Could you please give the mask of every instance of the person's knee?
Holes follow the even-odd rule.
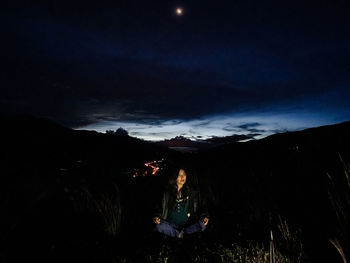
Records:
[[[158,232],[164,232],[168,230],[169,228],[169,224],[165,221],[162,220],[159,224],[156,224],[156,227],[155,227]]]
[[[159,232],[163,232],[164,230],[164,225],[161,221],[161,223],[155,225],[155,230]]]
[[[156,225],[155,229],[156,231],[166,235],[174,237],[178,235],[178,233],[176,229],[174,229],[174,227],[167,222],[165,221],[161,221],[160,223]]]
[[[199,224],[201,231],[204,231],[206,229],[206,225],[201,221],[203,220],[199,220]]]

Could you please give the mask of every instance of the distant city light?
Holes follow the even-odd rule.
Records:
[[[163,158],[159,160],[156,160],[144,163],[144,167],[140,168],[134,168],[133,170],[132,177],[135,178],[140,176],[147,176],[149,175],[156,176],[158,173],[162,168],[164,160],[164,158]]]
[[[150,162],[143,164],[147,167],[150,167],[152,170],[152,175],[156,175],[159,170],[158,163],[162,161],[152,161],[154,162]]]

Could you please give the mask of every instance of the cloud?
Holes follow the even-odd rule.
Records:
[[[273,134],[281,132],[299,130],[310,127],[314,127],[337,122],[332,118],[325,119],[322,114],[318,115],[314,112],[307,113],[303,112],[296,113],[292,112],[287,113],[281,112],[277,113],[267,111],[263,112],[259,112],[235,113],[228,113],[224,115],[216,115],[206,116],[202,118],[196,119],[169,121],[165,119],[160,119],[156,122],[146,122],[130,121],[102,122],[80,127],[80,129],[90,129],[102,132],[106,130],[113,130],[122,127],[128,131],[131,136],[135,136],[147,140],[158,140],[170,139],[180,135],[186,138],[204,140],[216,137],[223,137],[237,135],[253,136],[258,139]],[[257,130],[261,132],[254,132]]]
[[[252,122],[254,123],[247,123],[237,126],[240,128],[245,129],[249,129],[251,128],[260,126],[261,124],[257,122]]]
[[[266,131],[265,129],[257,128],[262,126],[262,124],[257,122],[252,122],[254,123],[246,123],[242,124],[237,127],[238,128],[244,131],[255,133],[265,133]]]
[[[1,73],[2,95],[0,107],[2,113],[27,113],[50,118],[73,128],[89,128],[99,130],[112,129],[118,124],[127,127],[137,136],[152,138],[182,134],[204,139],[213,136],[228,136],[234,134],[261,133],[262,135],[350,119],[348,103],[350,99],[348,65],[350,56],[348,35],[347,16],[331,5],[323,12],[338,11],[329,14],[332,19],[321,21],[317,8],[284,3],[280,10],[273,5],[257,3],[258,8],[253,10],[243,2],[224,3],[225,8],[212,10],[210,1],[203,1],[200,12],[195,12],[180,22],[163,12],[172,8],[167,1],[161,3],[154,1],[139,4],[135,7],[133,3],[102,3],[96,6],[89,3],[60,1],[56,3],[41,3],[31,6],[13,6],[13,10],[2,17],[10,42],[1,43],[2,50],[8,50],[1,61],[4,69]],[[295,16],[283,16],[290,5],[294,8]],[[268,17],[272,23],[259,23]],[[296,20],[297,14],[304,18]],[[257,16],[248,15],[252,12]]]

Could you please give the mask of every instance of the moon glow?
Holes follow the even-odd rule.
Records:
[[[175,11],[176,15],[180,16],[183,15],[183,9],[180,7],[178,7],[178,9],[177,7]]]

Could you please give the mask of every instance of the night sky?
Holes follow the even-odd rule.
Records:
[[[93,1],[52,0],[33,3],[14,1],[1,7],[1,86],[0,111],[4,114],[27,114],[49,118],[68,127],[101,131],[112,130],[122,127],[131,135],[148,140],[159,140],[180,135],[194,139],[205,139],[214,136],[226,136],[236,134],[262,134],[256,138],[279,132],[291,131],[350,120],[350,1],[257,1],[242,0],[220,1],[117,1]],[[182,15],[176,13],[176,8],[182,8]]]

